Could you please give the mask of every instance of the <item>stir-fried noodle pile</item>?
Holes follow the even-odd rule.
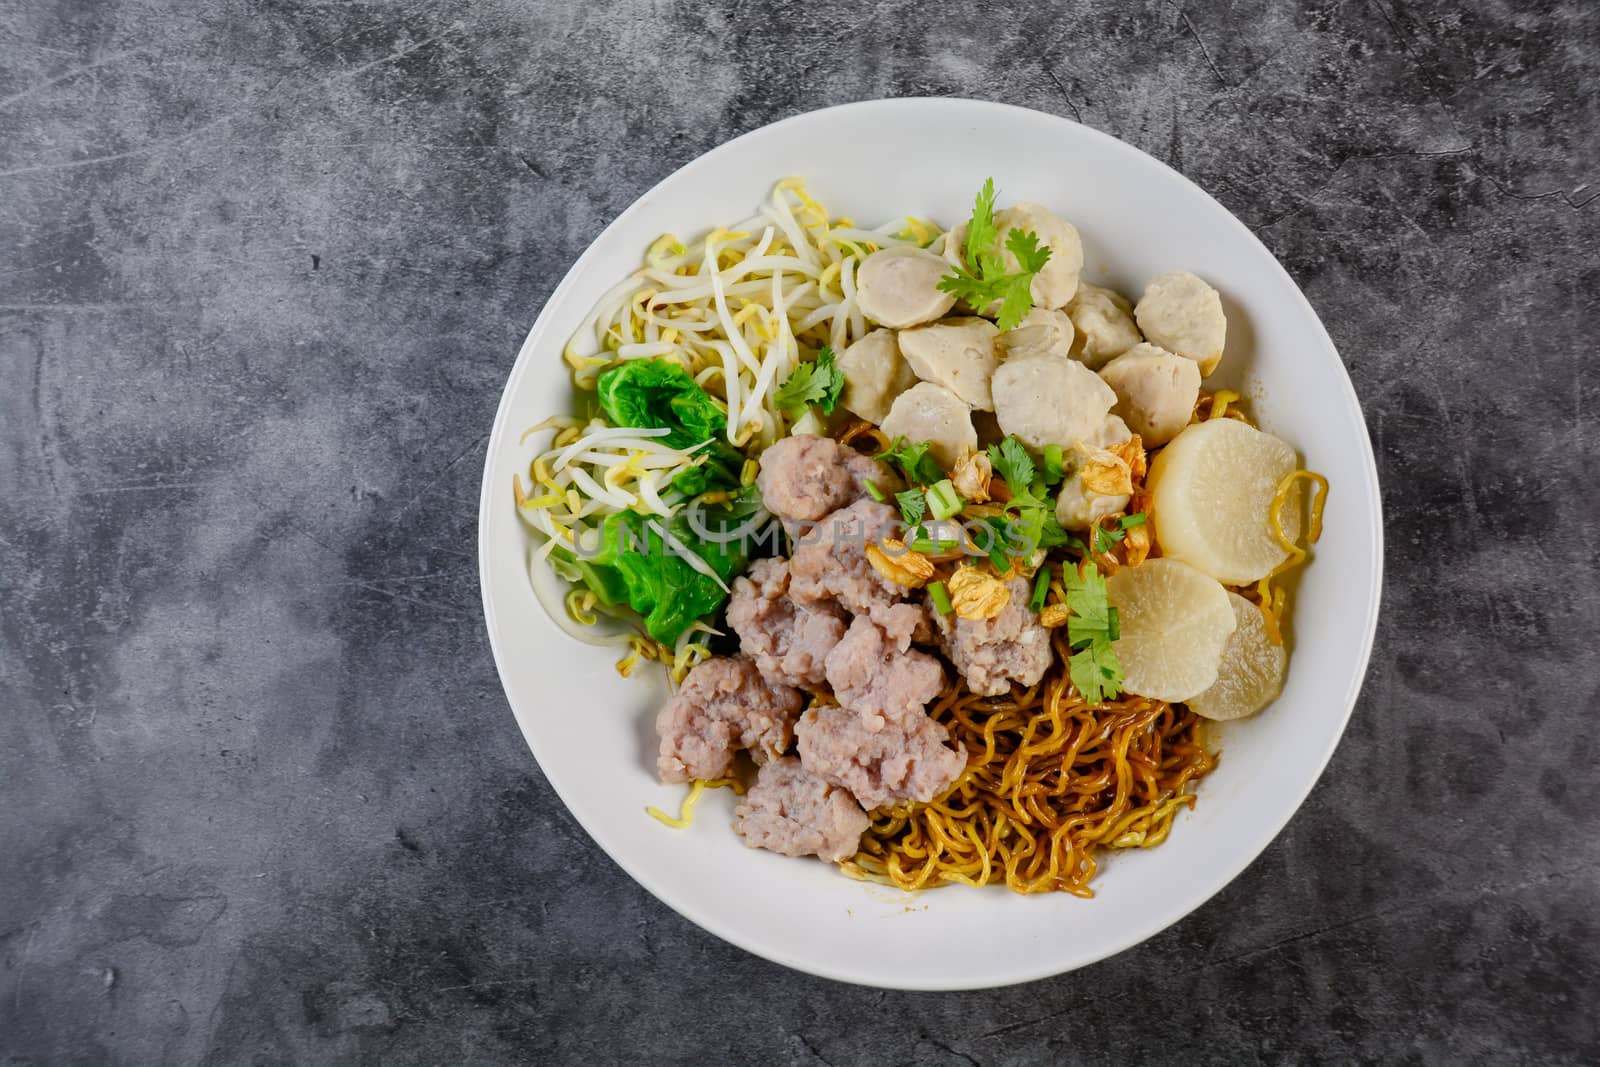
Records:
[[[1165,839],[1180,808],[1196,802],[1188,787],[1216,765],[1199,738],[1199,718],[1183,708],[1131,695],[1096,707],[1086,706],[1069,684],[1064,633],[1058,631],[1055,663],[1042,681],[1024,692],[998,697],[978,697],[961,687],[949,689],[930,710],[969,751],[969,768],[946,795],[928,804],[876,813],[857,856],[845,865],[846,872],[911,890],[953,883],[976,885],[1002,883],[1020,893],[1063,891],[1090,897],[1098,847],[1152,847]]]

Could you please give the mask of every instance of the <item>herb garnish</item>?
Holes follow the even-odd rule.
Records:
[[[830,346],[823,346],[814,361],[800,363],[778,388],[774,394],[774,404],[797,419],[808,404],[814,404],[825,414],[833,414],[845,383],[844,373],[836,365],[834,352]]]
[[[1036,233],[1013,230],[1006,236],[1005,247],[1016,259],[1020,269],[1017,273],[1007,273],[1002,254],[998,248],[998,231],[994,218],[995,187],[991,176],[976,197],[974,210],[968,223],[964,249],[965,266],[954,266],[953,273],[940,278],[938,288],[970,303],[981,310],[998,301],[1000,306],[995,325],[1002,331],[1013,329],[1032,308],[1031,281],[1051,258],[1051,248],[1040,246]]]

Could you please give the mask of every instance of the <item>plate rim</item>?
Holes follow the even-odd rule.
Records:
[[[1348,727],[1368,674],[1382,602],[1384,574],[1383,513],[1381,487],[1368,421],[1343,357],[1299,284],[1261,239],[1222,202],[1166,162],[1110,134],[1064,116],[1014,104],[960,97],[906,96],[856,101],[800,112],[742,133],[688,160],[657,181],[595,235],[545,299],[508,372],[485,449],[477,523],[478,575],[485,625],[501,691],[546,782],[600,851],[652,896],[701,929],[756,956],[803,973],[862,987],[914,991],[947,992],[1000,988],[1041,980],[1088,967],[1152,938],[1192,914],[1242,874],[1279,838],[1321,779]],[[507,682],[508,650],[501,648],[489,570],[489,519],[499,497],[490,480],[495,458],[504,445],[512,399],[551,308],[561,304],[607,236],[643,211],[655,194],[689,171],[734,151],[741,143],[794,124],[844,112],[918,110],[932,106],[983,112],[1019,113],[1072,127],[1113,152],[1136,155],[1215,204],[1228,221],[1284,278],[1339,366],[1339,385],[1359,420],[1364,493],[1374,519],[1366,533],[1374,565],[1357,667],[1340,703],[1338,728],[1314,759],[1316,769],[1254,849],[1218,873],[1180,909],[1158,919],[1156,925],[1140,924],[1095,953],[1067,965],[1024,968],[1004,977],[963,980],[921,979],[913,975],[888,983],[845,968],[787,959],[721,922],[716,913],[678,899],[637,868],[580,815],[560,785],[549,773]]]

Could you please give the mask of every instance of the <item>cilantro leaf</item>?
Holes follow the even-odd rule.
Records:
[[[1047,498],[1043,483],[1037,479],[1032,483],[1012,490],[1010,500],[1005,503],[1006,508],[1022,514],[1036,510],[1054,511],[1054,506]]]
[[[1120,664],[1109,641],[1099,639],[1069,658],[1068,665],[1070,678],[1084,700],[1091,704],[1099,704],[1119,693],[1123,678]]]
[[[1123,541],[1126,535],[1126,531],[1146,524],[1148,520],[1147,513],[1138,512],[1120,517],[1116,527],[1107,530],[1097,525],[1094,529],[1093,543],[1095,551],[1103,554],[1111,552],[1115,545]]]
[[[989,445],[987,451],[993,468],[1006,482],[1014,497],[1026,493],[1035,477],[1035,465],[1022,444],[1015,436],[1008,436],[997,445]]]
[[[914,484],[932,484],[945,478],[945,471],[929,453],[931,442],[909,443],[903,438],[897,438],[886,452],[878,458],[894,462],[902,471],[908,480]]]
[[[802,361],[777,389],[773,396],[776,406],[795,417],[802,413],[807,404],[814,404],[825,414],[833,414],[845,383],[844,373],[835,365],[835,356],[831,347],[824,345],[813,362]]]
[[[1094,551],[1103,554],[1108,554],[1114,549],[1115,545],[1124,539],[1125,533],[1122,528],[1108,530],[1097,525],[1094,529]]]
[[[1108,602],[1105,581],[1093,563],[1084,563],[1082,570],[1069,565],[1062,569],[1068,609],[1072,612],[1067,621],[1069,643],[1076,651],[1069,659],[1069,676],[1083,698],[1094,705],[1120,693],[1123,675],[1113,644],[1120,636],[1120,622],[1117,609]]]
[[[1053,508],[1046,506],[1040,520],[1038,547],[1046,549],[1071,546],[1078,540],[1070,535],[1060,523]]]
[[[1013,510],[1016,516],[1012,523],[1018,548],[1014,555],[1027,555],[1036,549],[1054,547],[1055,530],[1059,530],[1052,509],[1044,503],[1025,498],[1019,507],[1016,499],[1007,505],[1009,515]]]
[[[1023,273],[1036,274],[1047,264],[1053,253],[1049,247],[1040,245],[1037,235],[1031,231],[1012,231],[1007,236],[1006,247],[1017,259]]]
[[[908,528],[914,528],[918,526],[926,515],[927,507],[926,497],[920,489],[914,487],[895,494],[895,498],[899,506],[902,518]]]
[[[996,325],[1003,331],[1014,329],[1032,307],[1031,280],[1050,259],[1052,249],[1040,245],[1036,233],[1013,231],[1006,236],[1005,248],[1017,261],[1019,269],[1016,273],[1006,274],[1004,259],[997,247],[999,235],[994,218],[995,185],[990,177],[976,198],[973,214],[968,222],[964,251],[965,265],[952,267],[953,272],[939,279],[938,288],[970,303],[980,309],[999,303]]]
[[[1081,574],[1077,568],[1065,567],[1063,575],[1067,606],[1072,613],[1067,620],[1069,643],[1075,648],[1081,648],[1097,640],[1114,640],[1120,635],[1116,609],[1108,604],[1105,580],[1093,563],[1084,563]]]
[[[1013,231],[1007,236],[1006,247],[1016,257],[1021,268],[1020,272],[1005,276],[996,283],[1001,295],[1001,305],[996,324],[1002,331],[1014,328],[1032,308],[1031,281],[1052,255],[1048,247],[1040,248],[1036,233]]]
[[[975,199],[974,210],[969,220],[964,249],[966,262],[976,265],[993,256],[993,250],[998,235],[994,222],[994,205],[997,194],[992,176],[987,179]]]
[[[1007,512],[1015,514],[1018,524],[1018,539],[1027,545],[1019,554],[1024,554],[1035,549],[1049,549],[1072,544],[1074,540],[1061,526],[1056,517],[1054,502],[1048,498],[1046,485],[1033,460],[1019,440],[1013,436],[1009,436],[997,445],[989,445],[988,454],[994,471],[1004,479],[1010,492],[1010,499],[1005,506]]]

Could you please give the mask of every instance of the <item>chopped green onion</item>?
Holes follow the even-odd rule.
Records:
[[[1036,576],[1030,602],[1031,609],[1036,612],[1040,611],[1043,607],[1048,595],[1052,570],[1051,566],[1047,563],[1041,567]]]
[[[987,534],[988,540],[984,543],[974,538],[975,547],[982,553],[987,555],[997,571],[1004,572],[1009,569],[1013,552],[1008,550],[1009,520],[1003,516],[992,516],[979,520],[981,527]],[[1022,551],[1027,552],[1026,546]]]
[[[1114,642],[1120,638],[1120,620],[1119,609],[1115,606],[1108,606],[1107,612],[1108,628],[1108,639]]]
[[[1120,520],[1120,527],[1124,530],[1144,525],[1148,520],[1147,514],[1143,512],[1139,512],[1123,516]]]
[[[940,553],[956,547],[960,544],[959,540],[944,538],[933,539],[926,536],[918,536],[907,545],[910,550],[926,554]],[[918,530],[925,533],[925,529],[919,526]]]
[[[952,607],[944,582],[936,581],[931,583],[926,587],[935,609],[942,615],[948,615],[952,613]]]
[[[1046,485],[1054,485],[1060,482],[1065,476],[1065,462],[1064,449],[1059,444],[1049,444],[1044,447],[1043,454],[1045,479]]]
[[[965,502],[956,490],[951,480],[943,479],[928,487],[927,496],[932,516],[937,520],[945,520],[960,512]]]
[[[882,490],[878,488],[874,482],[870,481],[865,481],[864,486],[868,494],[874,501],[882,503],[886,501],[886,497]]]

